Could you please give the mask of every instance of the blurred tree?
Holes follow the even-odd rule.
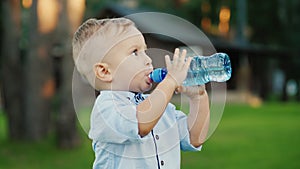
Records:
[[[57,116],[56,130],[57,136],[57,142],[59,147],[64,148],[71,148],[77,146],[79,143],[79,139],[76,127],[77,117],[74,108],[72,96],[72,78],[74,66],[72,56],[71,43],[72,45],[71,38],[72,38],[71,31],[72,30],[69,23],[70,17],[68,19],[67,0],[62,0],[60,1],[62,9],[59,18],[59,23],[57,28],[55,32],[55,49],[53,53],[54,57],[58,57],[63,60],[61,60],[61,72],[60,70],[61,78],[61,85],[58,90],[59,90],[60,106]]]
[[[28,41],[30,42],[27,50],[25,54],[24,65],[24,86],[22,92],[24,94],[24,98],[25,106],[23,111],[25,116],[24,117],[25,124],[24,129],[26,138],[30,140],[40,140],[44,138],[49,135],[51,121],[50,117],[51,109],[51,100],[54,93],[54,81],[52,73],[52,61],[48,51],[49,51],[50,47],[49,35],[39,32],[38,27],[38,17],[37,13],[38,1],[33,1],[31,8],[28,9],[29,15],[28,19],[26,23],[29,29]]]
[[[275,67],[279,67],[280,69],[284,71],[285,77],[284,87],[282,90],[282,100],[286,101],[289,99],[285,89],[288,79],[294,79],[298,82],[298,86],[300,86],[300,75],[299,71],[294,71],[300,67],[299,51],[300,35],[299,31],[300,25],[300,13],[299,9],[300,5],[300,2],[296,0],[287,0],[267,1],[263,1],[253,0],[249,2],[249,25],[251,26],[252,34],[250,41],[256,44],[263,44],[267,47],[271,48],[274,52],[268,52],[265,57],[258,58],[260,61],[267,60],[266,64],[270,64],[272,59],[275,59]],[[264,70],[261,74],[265,74],[264,80],[272,74],[272,69],[267,75],[265,69],[262,68],[261,71]],[[300,94],[298,91],[298,98],[300,101]],[[267,66],[261,63],[262,67]]]
[[[252,28],[252,32],[251,41],[255,43],[273,45],[277,47],[283,46],[289,48],[293,47],[293,48],[297,47],[300,39],[299,38],[300,32],[299,34],[300,18],[300,11],[298,10],[300,6],[300,2],[296,0],[288,0],[266,1],[253,0],[249,2],[249,24]]]
[[[2,75],[3,91],[5,106],[5,111],[7,113],[9,128],[9,137],[13,140],[25,139],[32,140],[39,140],[43,138],[48,134],[49,128],[49,115],[50,117],[49,101],[51,94],[51,65],[47,56],[46,47],[37,31],[36,1],[33,3],[33,7],[28,16],[28,28],[30,26],[28,40],[30,43],[29,49],[23,53],[19,50],[19,43],[22,35],[21,32],[21,6],[19,0],[6,0],[1,2],[3,9],[3,22],[3,35],[1,60],[2,66]]]
[[[68,148],[73,147],[79,143],[76,127],[76,115],[73,107],[72,100],[71,86],[72,81],[73,65],[71,50],[71,30],[67,13],[67,0],[58,0],[57,3],[60,3],[62,10],[60,10],[59,23],[55,31],[41,31],[40,19],[38,1],[32,1],[32,4],[26,8],[21,8],[20,0],[5,0],[1,2],[1,16],[6,16],[1,18],[1,28],[4,32],[1,32],[1,86],[2,92],[5,104],[4,108],[8,118],[9,139],[14,140],[25,140],[37,141],[47,137],[52,126],[53,122],[53,97],[55,93],[55,86],[59,87],[58,89],[60,102],[56,119],[56,129],[57,139],[59,147]],[[60,58],[62,64],[61,69],[58,69],[57,75],[60,75],[55,82],[53,75],[53,58]],[[59,66],[60,62],[55,65]]]
[[[1,67],[1,80],[2,86],[1,91],[3,95],[4,105],[5,112],[7,113],[9,129],[8,133],[10,138],[13,140],[18,140],[24,137],[24,126],[23,113],[24,109],[23,98],[23,71],[21,62],[21,58],[20,54],[18,50],[18,40],[20,36],[20,12],[21,12],[19,0],[2,0],[1,3],[1,12],[2,19],[1,25],[2,29],[1,34]]]
[[[282,26],[279,21],[278,12],[277,12],[279,8],[285,8],[282,6],[283,7],[278,6],[278,1],[267,1],[251,0],[253,1],[249,1],[248,10],[249,8],[249,15],[248,20],[252,30],[252,35],[250,40],[255,43],[263,44],[278,45],[280,41],[283,37],[283,31]],[[273,35],[276,33],[276,36]]]
[[[110,1],[108,0],[101,0],[103,1],[95,0],[87,0],[86,3],[86,8],[87,10],[85,12],[85,18],[95,17],[98,12],[99,14],[99,11],[103,8],[104,4],[106,4]],[[110,0],[113,1],[115,0]]]

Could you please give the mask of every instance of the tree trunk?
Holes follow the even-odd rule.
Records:
[[[30,14],[29,19],[26,24],[29,24],[29,43],[30,41],[28,52],[25,59],[25,85],[23,91],[25,94],[25,112],[26,112],[24,120],[25,120],[25,129],[26,136],[28,140],[38,141],[44,138],[48,135],[49,131],[50,121],[51,123],[50,114],[51,109],[50,106],[50,100],[53,93],[53,88],[54,84],[52,76],[52,68],[51,59],[48,53],[49,49],[49,44],[47,36],[43,36],[38,32],[37,13],[37,1],[33,1],[32,7],[30,9]]]
[[[23,116],[24,111],[22,102],[23,94],[22,83],[23,85],[22,67],[20,53],[18,49],[19,30],[20,26],[20,19],[17,17],[20,16],[20,5],[18,0],[2,0],[1,3],[2,10],[1,16],[6,16],[2,18],[2,25],[1,46],[1,70],[2,92],[4,100],[4,108],[8,118],[8,132],[10,140],[18,140],[23,138],[24,130]]]
[[[61,56],[56,56],[61,58],[62,65],[61,74],[62,79],[61,80],[62,84],[60,85],[59,92],[60,97],[61,101],[61,105],[60,110],[57,117],[57,126],[56,124],[57,140],[58,146],[61,148],[71,148],[77,146],[80,142],[77,131],[77,118],[74,107],[72,99],[72,78],[74,66],[72,58],[71,43],[71,35],[67,12],[67,0],[60,0],[63,9],[61,13],[60,18],[59,24],[56,35],[57,35],[56,41],[59,46],[60,52],[57,53]]]

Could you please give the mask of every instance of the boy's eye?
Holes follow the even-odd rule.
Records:
[[[135,49],[132,51],[132,55],[137,56],[138,55],[138,51],[139,50]]]

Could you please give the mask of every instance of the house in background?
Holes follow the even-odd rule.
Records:
[[[254,102],[258,105],[261,101],[260,97],[264,97],[271,88],[271,80],[268,73],[272,70],[265,71],[273,67],[267,66],[269,57],[257,57],[272,53],[279,54],[274,51],[261,46],[256,46],[248,44],[246,45],[241,44],[217,37],[207,36],[201,32],[198,28],[191,26],[184,20],[168,14],[147,13],[152,11],[135,8],[130,8],[120,5],[115,4],[107,6],[100,11],[97,18],[100,18],[126,17],[134,21],[139,30],[144,34],[149,50],[147,52],[152,59],[155,67],[161,67],[165,66],[164,59],[165,54],[171,54],[176,47],[184,47],[188,46],[193,49],[190,51],[203,55],[210,55],[216,52],[222,52],[227,53],[230,57],[233,71],[231,79],[227,83],[228,92],[227,93],[227,100],[238,102]],[[189,30],[188,32],[184,32],[181,30]]]

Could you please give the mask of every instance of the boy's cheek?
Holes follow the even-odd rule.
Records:
[[[118,66],[113,74],[113,82],[112,87],[115,88],[129,89],[129,87],[132,81],[138,73],[140,73],[142,70],[137,63],[136,66],[132,65],[132,62],[124,61],[123,63]]]
[[[139,60],[132,59],[128,57],[124,59],[118,64],[118,65],[116,69],[116,74],[123,75],[127,75],[125,76],[133,78],[137,73],[144,71],[142,70],[145,69],[144,65],[139,62],[137,61]]]
[[[113,77],[114,81],[119,81],[114,83],[120,83],[124,84],[128,87],[130,83],[136,76],[138,74],[146,70],[147,66],[146,68],[144,62],[141,58],[134,58],[137,56],[130,56],[123,58],[124,59],[118,61],[118,64],[116,61],[113,70]]]

